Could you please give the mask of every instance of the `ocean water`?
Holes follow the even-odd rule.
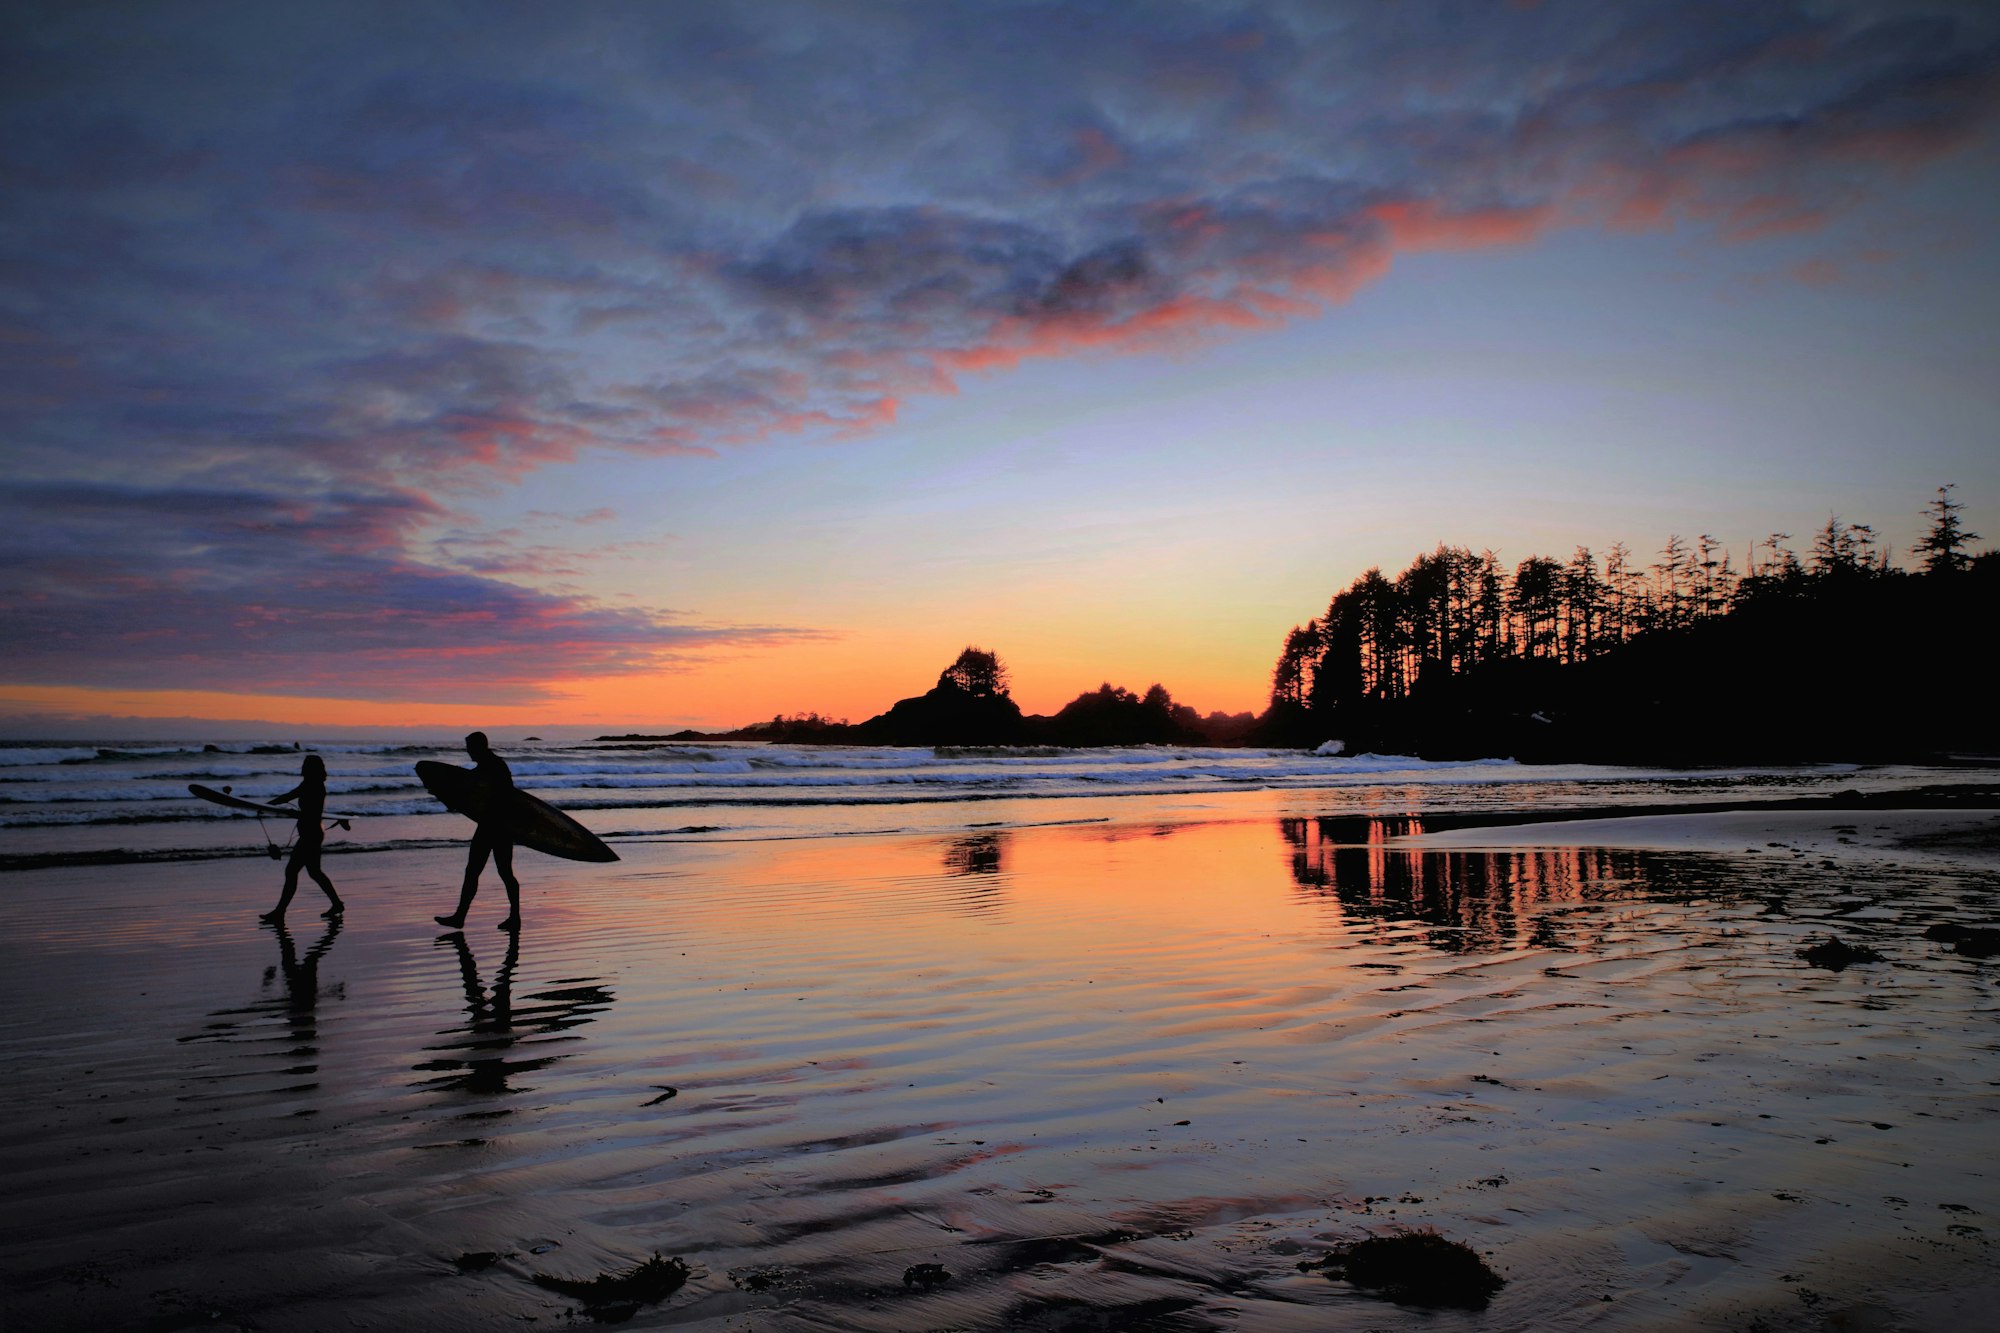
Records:
[[[1995,771],[1838,765],[1688,770],[1521,764],[1505,758],[1445,762],[1384,755],[1332,756],[1293,750],[1148,747],[1114,749],[880,748],[602,740],[503,744],[518,785],[571,812],[610,842],[798,839],[888,833],[937,833],[1084,822],[1188,822],[1242,817],[1423,816],[1706,803],[1752,794],[1759,799],[1821,796],[1847,789],[1878,791],[1996,778]],[[463,839],[466,825],[423,791],[412,769],[420,759],[466,762],[456,744],[384,744],[327,738],[290,746],[89,740],[70,743],[0,741],[0,869],[82,860],[95,863],[267,855],[288,843],[290,823],[227,810],[191,796],[191,782],[265,800],[295,785],[303,752],[320,754],[328,767],[328,811],[357,815],[350,829],[329,832],[329,853],[380,851]]]

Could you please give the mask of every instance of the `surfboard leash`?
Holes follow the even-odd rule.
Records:
[[[283,860],[296,834],[296,827],[282,849],[270,839],[267,828],[264,822],[264,815],[260,812],[255,815],[259,826],[260,832],[267,844],[267,853],[272,860]]]

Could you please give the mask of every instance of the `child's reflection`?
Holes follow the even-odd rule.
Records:
[[[279,961],[265,968],[261,979],[267,995],[248,1005],[212,1011],[202,1032],[179,1038],[182,1043],[243,1044],[240,1055],[253,1061],[255,1068],[232,1068],[226,1065],[195,1075],[202,1082],[223,1083],[252,1080],[257,1086],[215,1096],[258,1096],[311,1091],[319,1087],[317,1080],[274,1088],[269,1086],[273,1053],[285,1063],[276,1073],[293,1078],[318,1075],[319,1065],[318,1003],[325,994],[340,995],[342,987],[321,988],[320,966],[343,928],[337,916],[328,920],[319,939],[302,953],[293,935],[281,921],[271,923],[279,948]],[[270,1029],[274,1023],[282,1023],[289,1038],[275,1051]],[[269,994],[275,982],[282,985],[278,995]]]

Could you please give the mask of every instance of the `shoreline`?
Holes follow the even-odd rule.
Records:
[[[1760,811],[1885,812],[1899,810],[2000,810],[2000,785],[1984,780],[1956,783],[1935,781],[1871,791],[1847,789],[1827,795],[1760,797],[1745,793],[1711,800],[1591,803],[1587,791],[1572,802],[1532,809],[1343,809],[1322,813],[1300,810],[1315,799],[1339,802],[1358,789],[1273,786],[1248,790],[1067,793],[1040,797],[1000,792],[874,798],[710,799],[598,806],[549,792],[553,802],[590,822],[696,807],[751,813],[753,822],[737,828],[708,824],[632,832],[599,829],[613,846],[946,833],[954,826],[943,820],[924,827],[901,822],[883,827],[756,828],[759,816],[808,811],[874,816],[906,809],[934,814],[961,806],[1019,805],[1024,814],[1013,819],[968,821],[957,827],[966,832],[987,827],[1018,829],[1082,822],[1204,822],[1230,818],[1303,817],[1342,822],[1359,842],[1375,840],[1383,819],[1419,820],[1427,833],[1536,824]],[[228,848],[211,846],[110,847],[0,852],[0,876],[67,866],[111,866],[264,859],[265,849],[246,845]],[[358,833],[328,842],[328,857],[422,851],[461,845],[457,821],[441,811],[423,815],[370,816]],[[0,830],[0,838],[46,842],[68,829],[101,837],[108,826],[52,825]],[[166,819],[142,826],[157,830],[219,832],[229,824],[203,820]],[[1534,778],[1487,784],[1496,793],[1533,792]],[[247,838],[252,822],[239,818],[231,831]],[[1107,813],[1063,815],[1069,805]],[[368,833],[389,835],[371,844]]]
[[[1789,802],[1764,806],[1738,806],[1699,810],[1653,809],[1636,812],[1611,810],[1554,818],[1532,818],[1452,826],[1394,838],[1395,845],[1428,851],[1494,851],[1533,848],[1580,847],[1730,856],[1780,853],[1846,864],[1867,860],[1915,865],[2000,867],[2000,809]]]
[[[1726,805],[1705,809],[1619,809],[1481,821],[1427,821],[1423,832],[1394,838],[1395,844],[1434,851],[1495,851],[1533,847],[1588,847],[1717,855],[1756,854],[1773,849],[1849,860],[1867,857],[2000,866],[2000,809],[1919,805],[1856,805],[1804,802]]]

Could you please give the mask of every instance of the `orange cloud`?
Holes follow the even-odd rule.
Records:
[[[994,322],[987,341],[974,347],[938,353],[937,361],[958,371],[973,371],[1010,368],[1027,359],[1058,356],[1085,349],[1154,350],[1179,338],[1218,328],[1260,328],[1276,322],[1272,314],[1245,301],[1180,295],[1121,318],[1072,314],[1037,318],[1010,317]]]
[[[1548,205],[1517,209],[1490,208],[1461,211],[1449,211],[1428,200],[1401,200],[1374,205],[1364,215],[1386,228],[1396,249],[1409,251],[1466,250],[1525,244],[1537,239],[1555,217],[1555,209]]]

